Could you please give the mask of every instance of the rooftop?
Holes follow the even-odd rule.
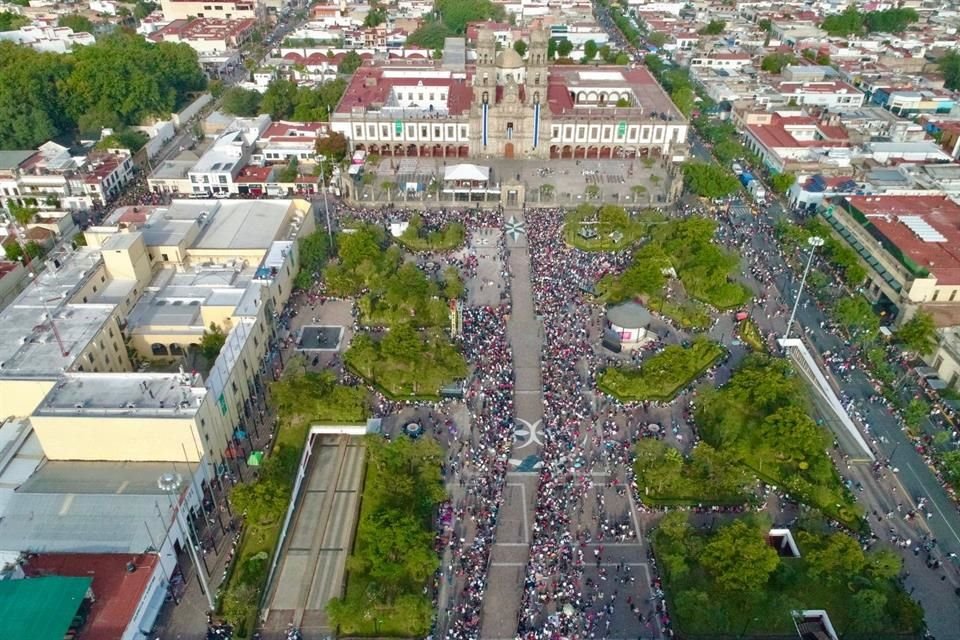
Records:
[[[0,617],[3,621],[3,636],[13,640],[63,640],[92,583],[92,579],[88,577],[46,577],[42,578],[6,580],[0,581]]]
[[[551,111],[555,115],[576,115],[582,112],[584,107],[575,106],[571,94],[582,91],[630,88],[637,105],[643,109],[643,114],[648,117],[662,117],[682,121],[682,116],[668,96],[645,67],[637,67],[632,69],[612,66],[599,66],[586,69],[577,65],[555,65],[550,68],[549,76],[548,99]],[[622,109],[603,108],[613,114]]]
[[[473,98],[473,91],[465,75],[441,69],[434,64],[421,63],[414,65],[400,63],[375,66],[363,65],[353,76],[335,112],[342,114],[352,113],[355,108],[370,109],[378,109],[389,105],[395,87],[406,87],[447,88],[447,111],[453,115],[464,114],[469,108]]]
[[[123,554],[68,553],[33,555],[23,569],[30,577],[53,576],[92,578],[92,588],[95,598],[83,629],[83,640],[115,640],[122,637],[151,578],[158,559],[155,554],[139,554],[134,556]],[[132,563],[134,570],[130,572],[128,563]]]
[[[850,196],[845,200],[865,216],[882,238],[893,244],[909,259],[935,276],[941,285],[960,285],[960,206],[945,196]]]
[[[62,376],[35,411],[35,415],[98,415],[121,416],[145,415],[163,417],[181,417],[193,415],[197,411],[206,393],[198,374],[140,373],[69,373]]]
[[[160,476],[173,472],[188,477],[193,473],[185,463],[77,462],[48,462],[14,493],[0,522],[0,551],[111,553],[141,554],[165,536],[173,518],[173,502],[157,487]],[[183,492],[189,488],[185,483]]]

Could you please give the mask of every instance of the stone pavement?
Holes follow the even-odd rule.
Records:
[[[512,308],[507,325],[508,335],[513,353],[515,377],[516,438],[512,454],[512,467],[517,468],[527,456],[538,456],[541,446],[538,431],[542,421],[542,386],[541,373],[542,325],[534,310],[530,278],[530,264],[523,212],[518,209],[505,211]],[[496,541],[492,549],[488,577],[489,586],[482,614],[481,631],[482,638],[513,638],[516,632],[530,538],[530,524],[536,497],[538,474],[532,466],[528,470],[508,472],[503,502],[498,517]]]

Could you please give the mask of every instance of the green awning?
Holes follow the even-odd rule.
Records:
[[[69,629],[94,579],[86,577],[67,577],[51,576],[0,581],[0,618],[3,630],[0,636],[13,639],[48,640],[62,640]]]
[[[259,466],[262,462],[264,455],[263,451],[252,451],[248,457],[247,462],[248,466]]]

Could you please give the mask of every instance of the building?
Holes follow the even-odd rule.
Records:
[[[851,156],[850,143],[844,128],[804,115],[775,112],[771,113],[750,114],[745,116],[744,141],[746,146],[760,157],[764,164],[773,171],[779,172],[806,169],[818,170],[822,164],[848,168]]]
[[[76,46],[95,44],[95,38],[92,34],[84,32],[74,32],[70,27],[58,27],[54,26],[44,27],[33,25],[28,25],[17,30],[0,32],[0,41],[9,41],[28,46],[39,51],[54,53],[65,53],[71,50]]]
[[[166,20],[170,21],[197,18],[211,18],[228,20],[237,19],[251,19],[260,20],[265,16],[265,10],[263,4],[258,0],[161,0],[161,10]]]
[[[353,149],[388,156],[503,158],[586,158],[597,159],[669,156],[677,160],[685,159],[688,124],[650,73],[643,67],[549,65],[547,58],[547,36],[545,30],[532,31],[526,61],[510,48],[497,52],[492,30],[478,30],[475,64],[450,69],[434,63],[412,62],[364,65],[354,76],[331,119],[331,129],[347,136]]]
[[[203,18],[177,19],[150,34],[148,38],[155,42],[166,42],[185,43],[202,55],[220,54],[238,49],[248,42],[255,32],[257,22],[251,18],[237,19]]]
[[[43,144],[35,151],[20,150],[0,152],[0,207],[9,208],[10,203],[44,209],[87,210],[95,205],[104,206],[112,201],[133,176],[133,163],[130,154],[126,150],[98,151],[86,156],[72,156],[68,148],[51,141]]]
[[[922,307],[927,310],[955,306],[960,300],[960,206],[945,196],[921,196],[880,195],[876,196],[849,196],[822,210],[821,214],[837,234],[855,250],[867,268],[869,284],[864,291],[871,299],[886,303],[899,310],[898,322],[910,317],[916,309]]]
[[[801,82],[779,82],[778,89],[781,94],[790,103],[797,106],[816,106],[831,109],[857,108],[863,105],[865,96],[853,86],[838,80],[829,81]]]
[[[301,163],[313,164],[316,160],[316,141],[329,133],[329,125],[325,122],[293,122],[279,121],[273,123],[261,133],[256,142],[258,153],[253,157],[256,161],[260,157],[265,163],[287,163],[294,157]]]

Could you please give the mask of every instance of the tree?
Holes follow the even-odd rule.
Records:
[[[565,38],[561,39],[557,45],[557,54],[562,58],[568,57],[573,50],[573,44]]]
[[[444,44],[445,38],[455,35],[446,25],[441,22],[435,21],[429,21],[424,23],[415,31],[408,36],[405,43],[410,46],[419,46],[429,50],[442,50]]]
[[[339,163],[345,158],[348,152],[348,142],[345,136],[339,132],[331,131],[327,136],[318,138],[316,145],[316,150],[317,154],[334,163]]]
[[[954,90],[960,89],[960,54],[955,50],[950,50],[938,60],[937,64],[940,71],[944,77],[944,86],[949,89]]]
[[[447,299],[452,300],[458,299],[462,296],[465,289],[464,283],[457,268],[453,266],[448,266],[445,270],[443,275],[444,287],[444,294]]]
[[[262,113],[267,113],[275,120],[287,119],[293,112],[297,100],[298,88],[295,82],[282,79],[278,79],[271,82],[261,98],[258,111]]]
[[[886,611],[888,598],[884,593],[876,589],[865,589],[853,595],[854,606],[857,614],[851,618],[851,631],[870,632],[877,632],[883,629],[887,618]]]
[[[688,187],[691,191],[700,196],[713,199],[726,196],[738,190],[740,184],[735,177],[721,167],[711,164],[696,162],[683,164],[683,174]]]
[[[257,115],[260,109],[260,104],[262,97],[260,93],[254,90],[249,90],[238,87],[230,87],[224,92],[222,105],[222,109],[229,114],[242,117],[247,117]]]
[[[722,20],[712,20],[698,32],[702,35],[721,35],[725,30],[726,26],[726,22]]]
[[[299,249],[300,268],[295,281],[295,287],[302,289],[309,289],[319,275],[329,258],[330,252],[330,245],[329,240],[324,232],[317,231],[299,239],[298,243]]]
[[[773,190],[780,195],[785,195],[796,182],[796,175],[788,172],[774,174],[770,179],[770,183]]]
[[[435,7],[439,11],[443,24],[456,35],[464,34],[467,23],[489,20],[502,20],[505,14],[504,9],[489,0],[437,0]]]
[[[76,33],[93,33],[94,27],[93,23],[86,17],[78,13],[74,13],[61,16],[58,21],[58,26],[70,28]]]
[[[137,0],[134,7],[133,16],[138,20],[142,20],[158,8],[158,4],[153,2],[141,0]]]
[[[110,149],[114,148],[127,149],[135,154],[143,148],[149,140],[148,135],[142,131],[129,128],[124,128],[106,137],[102,138],[96,145],[96,149]]]
[[[657,48],[663,47],[669,40],[669,36],[665,32],[654,31],[647,36],[647,42],[651,45]]]
[[[855,335],[861,334],[868,338],[873,337],[879,329],[879,319],[875,313],[869,301],[862,294],[850,297],[845,297],[838,302],[835,307],[835,314],[838,322]]]
[[[600,187],[594,184],[589,184],[591,185],[587,185],[584,191],[585,194],[588,199],[595,199],[599,197],[601,192]]]
[[[860,32],[863,28],[863,16],[858,10],[856,4],[850,4],[843,12],[826,17],[819,27],[832,36],[845,37]]]
[[[837,533],[826,538],[824,545],[810,549],[805,552],[811,574],[826,582],[844,583],[848,581],[855,575],[860,573],[866,564],[866,558],[858,542],[849,536],[841,533]]]
[[[215,323],[211,322],[208,330],[204,332],[200,342],[200,350],[202,354],[209,363],[213,363],[216,359],[223,347],[226,341],[226,335],[221,327]]]
[[[753,592],[760,591],[767,583],[771,574],[779,565],[779,558],[776,551],[767,543],[765,534],[757,525],[740,520],[736,520],[720,529],[704,547],[701,562],[704,567],[713,577],[718,587],[730,593]]]
[[[693,110],[695,102],[695,95],[693,90],[688,86],[682,86],[675,89],[670,95],[671,99],[683,115],[689,117]]]
[[[26,25],[30,24],[30,18],[11,12],[5,12],[0,12],[0,31],[15,31]]]
[[[20,205],[13,201],[10,201],[8,205],[8,209],[15,220],[21,225],[26,225],[32,221],[37,212],[37,209]]]
[[[338,73],[345,75],[352,75],[363,63],[361,56],[354,50],[349,50],[338,65]]]
[[[598,47],[595,41],[591,39],[586,41],[583,46],[584,53],[584,57],[588,62],[593,60],[596,56],[598,52]]]
[[[18,261],[24,256],[23,249],[17,241],[13,240],[9,240],[3,244],[4,252],[7,260],[14,262]]]
[[[916,430],[921,425],[922,421],[930,415],[930,407],[928,403],[919,398],[912,398],[904,409],[903,414],[904,423],[911,429]]]
[[[513,48],[516,53],[522,57],[525,57],[528,48],[526,43],[522,40],[518,40],[513,43]]]
[[[796,63],[796,58],[792,54],[780,53],[773,53],[763,57],[761,61],[761,69],[772,74],[780,74],[785,67]]]
[[[904,323],[894,334],[895,340],[899,343],[908,351],[922,356],[932,352],[938,344],[938,337],[933,317],[930,313],[920,310],[912,318]]]

